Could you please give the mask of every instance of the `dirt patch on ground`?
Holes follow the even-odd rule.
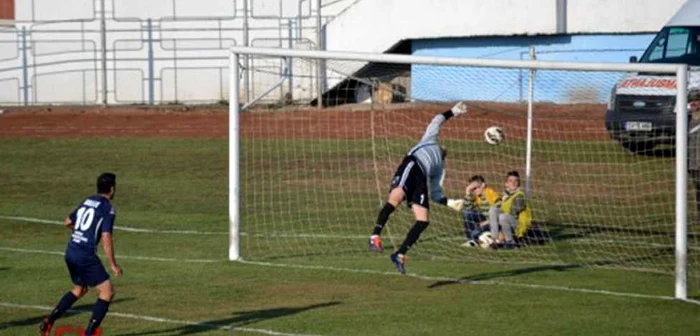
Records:
[[[119,137],[142,138],[157,137],[180,138],[226,138],[228,134],[228,109],[224,106],[180,107],[143,107],[124,106],[120,107],[52,107],[6,108],[0,116],[0,138],[17,137],[45,138],[88,137]],[[271,111],[262,109],[241,114],[241,132],[245,139],[371,139],[373,133],[375,137],[398,137],[419,138],[433,115],[448,109],[449,105],[423,105],[402,104],[382,106],[357,105],[320,110],[304,108]],[[538,104],[534,107],[534,139],[571,140],[605,140],[604,117],[605,109],[604,105],[580,104],[570,105]],[[451,120],[440,137],[446,139],[480,139],[485,128],[492,125],[500,125],[511,139],[525,138],[527,123],[527,106],[523,104],[504,104],[480,102],[473,102],[468,117]]]
[[[224,108],[152,108],[130,107],[52,107],[48,108],[8,108],[0,117],[0,137],[64,138],[71,137],[135,137],[212,138],[226,138],[228,131],[228,119]]]

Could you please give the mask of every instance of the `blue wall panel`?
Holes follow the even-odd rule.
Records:
[[[638,34],[636,35],[585,35],[563,36],[532,36],[477,38],[462,38],[414,40],[412,46],[412,55],[425,56],[499,59],[517,60],[529,59],[529,46],[535,46],[537,60],[591,62],[628,62],[630,56],[640,57],[643,51],[653,38],[655,34]],[[417,65],[412,67],[411,95],[414,100],[482,100],[512,102],[527,99],[528,71],[516,69],[445,67]],[[594,102],[602,103],[606,101],[611,88],[626,73],[592,72],[538,71],[535,83],[535,100],[561,103]]]

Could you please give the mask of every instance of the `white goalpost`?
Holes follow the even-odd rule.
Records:
[[[700,250],[700,233],[695,227],[689,242],[688,206],[688,70],[687,65],[587,63],[477,59],[239,47],[231,48],[229,85],[229,260],[282,258],[310,263],[326,256],[344,255],[363,257],[379,206],[384,202],[389,180],[400,160],[418,139],[431,116],[459,100],[467,101],[471,110],[465,118],[445,123],[439,140],[448,147],[446,193],[453,198],[462,195],[469,176],[485,175],[491,187],[500,191],[506,170],[519,170],[534,210],[535,237],[517,251],[488,251],[461,247],[464,238],[462,214],[431,204],[431,226],[411,253],[434,259],[526,263],[578,263],[595,266],[634,269],[675,274],[675,298],[688,298],[688,277],[698,279],[696,259],[689,265],[689,247],[696,255]],[[663,145],[644,155],[628,151],[605,130],[605,106],[612,86],[626,77],[641,73],[675,77],[676,93],[671,107],[675,112],[675,157]],[[409,228],[410,213],[399,208],[388,223],[386,235],[389,245],[397,246]],[[494,147],[481,141],[484,128],[498,124],[506,131],[506,141]],[[251,92],[243,92],[239,81],[245,73],[250,79]],[[609,104],[623,104],[618,96],[613,92]],[[248,58],[251,68],[243,68],[240,59]],[[529,89],[530,94],[523,98],[517,93]],[[252,102],[241,99],[250,95]]]
[[[230,232],[229,253],[229,260],[238,260],[240,257],[240,176],[239,168],[240,134],[240,122],[239,81],[240,75],[239,58],[239,54],[231,52],[230,56],[229,77],[230,81],[229,108],[229,228]]]

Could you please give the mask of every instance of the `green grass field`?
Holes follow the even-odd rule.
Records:
[[[351,140],[313,141],[275,141],[251,140],[243,143],[242,182],[242,262],[228,262],[228,164],[226,140],[112,139],[42,140],[3,139],[0,148],[0,335],[35,335],[39,321],[71,285],[61,256],[70,233],[58,224],[79,201],[93,192],[94,178],[103,171],[117,172],[119,181],[115,203],[118,213],[115,248],[125,276],[114,279],[117,295],[103,326],[106,335],[369,335],[593,335],[700,335],[700,304],[674,300],[672,226],[663,210],[643,211],[646,194],[616,197],[614,204],[625,216],[599,210],[598,202],[612,202],[597,195],[575,194],[563,211],[556,185],[589,183],[587,175],[599,180],[608,168],[594,165],[606,159],[618,170],[645,167],[654,176],[642,174],[641,188],[655,189],[672,179],[671,159],[631,157],[611,143],[591,143],[579,148],[590,155],[575,155],[557,143],[541,144],[537,163],[541,178],[536,193],[539,220],[548,223],[555,243],[510,252],[460,249],[461,230],[458,215],[436,208],[433,223],[411,255],[406,277],[395,272],[386,255],[366,252],[366,239],[393,167],[387,163],[408,147],[402,143],[372,151]],[[76,310],[57,325],[85,325],[95,296],[93,292],[76,304]],[[389,224],[388,243],[399,243],[410,222],[409,212],[402,208]],[[699,299],[697,236],[690,239],[690,296]],[[476,167],[505,169],[517,161],[523,146],[515,143],[505,148],[498,165]],[[476,165],[458,142],[450,144],[455,171],[462,165]],[[633,183],[640,175],[620,173],[611,174],[606,188]],[[462,174],[448,180],[448,191],[459,191]],[[655,196],[672,194],[671,187],[664,187]],[[374,157],[380,158],[379,174],[374,171]],[[573,171],[580,173],[581,181],[570,181]]]

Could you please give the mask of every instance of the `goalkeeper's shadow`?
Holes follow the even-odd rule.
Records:
[[[465,284],[475,283],[481,281],[486,281],[494,279],[518,276],[539,272],[552,271],[556,271],[560,272],[572,269],[576,269],[588,267],[607,267],[619,265],[624,265],[632,262],[636,263],[653,260],[662,256],[674,255],[674,249],[661,249],[656,253],[641,257],[636,257],[614,260],[600,260],[583,263],[575,263],[560,265],[546,265],[522,268],[503,271],[483,273],[464,277],[458,279],[439,281],[431,284],[427,287],[431,289],[448,285]]]
[[[542,266],[530,267],[504,271],[484,273],[463,277],[458,279],[450,280],[438,281],[429,285],[428,288],[432,289],[448,285],[465,284],[475,283],[481,281],[486,281],[498,278],[510,277],[545,271],[563,271],[574,268],[580,268],[584,265],[544,265]]]

